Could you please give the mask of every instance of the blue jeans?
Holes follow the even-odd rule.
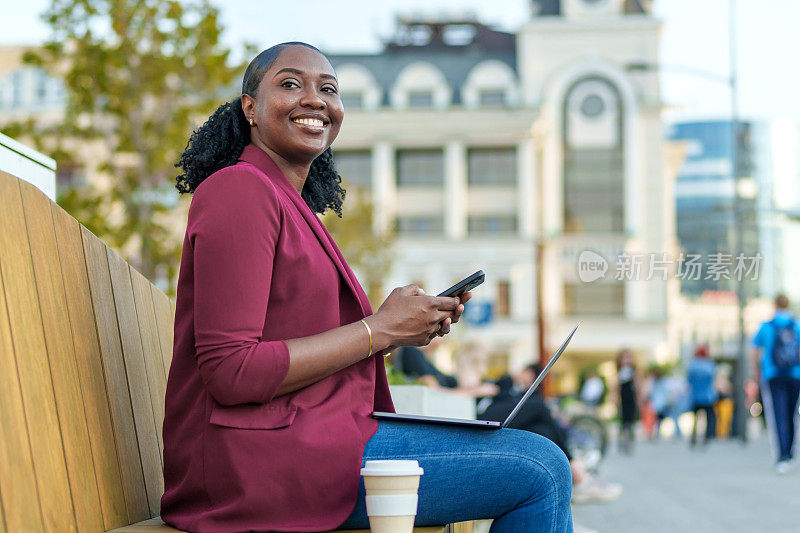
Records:
[[[416,526],[442,525],[455,522],[494,518],[490,533],[560,532],[572,533],[572,518],[570,505],[572,484],[570,465],[564,453],[548,439],[527,431],[512,429],[489,430],[409,422],[381,421],[377,432],[366,444],[363,461],[379,459],[417,459],[424,470],[420,483]],[[339,529],[368,528],[364,485],[362,478],[355,510]]]
[[[767,416],[772,416],[773,430],[776,434],[778,449],[778,460],[788,460],[793,458],[795,433],[795,418],[797,411],[800,394],[800,380],[787,376],[778,376],[768,380],[766,390],[762,389],[762,395],[765,402],[765,408],[772,411],[767,411]]]

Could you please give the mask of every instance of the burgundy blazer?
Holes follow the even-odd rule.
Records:
[[[165,492],[161,502],[161,518],[168,524],[187,531],[319,531],[337,528],[355,507],[364,446],[379,427],[370,415],[373,410],[394,412],[382,356],[378,353],[298,391],[275,397],[275,393],[287,374],[290,358],[284,340],[312,335],[360,320],[372,312],[367,297],[326,229],[268,155],[252,144],[244,149],[237,164],[212,174],[197,187],[190,206],[178,281],[173,354],[166,392],[166,413],[163,427]]]

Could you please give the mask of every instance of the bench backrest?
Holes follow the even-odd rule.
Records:
[[[172,355],[174,302],[34,186],[0,171],[0,531],[103,531],[157,516],[163,487],[161,434],[166,377]]]

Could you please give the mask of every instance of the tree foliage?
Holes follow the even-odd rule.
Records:
[[[53,0],[43,16],[53,33],[42,50],[27,54],[25,61],[61,76],[65,82],[68,101],[62,123],[34,128],[36,143],[58,160],[81,162],[109,179],[106,188],[91,184],[59,196],[59,204],[121,254],[150,280],[168,280],[167,292],[174,293],[173,284],[180,261],[181,237],[174,229],[181,219],[174,214],[179,194],[174,188],[174,163],[185,146],[193,126],[202,122],[221,101],[229,97],[244,65],[231,65],[230,52],[220,41],[222,29],[218,11],[205,0],[189,3],[172,0]]]
[[[392,233],[373,232],[373,206],[366,191],[351,187],[347,187],[348,193],[344,206],[344,212],[341,218],[329,211],[322,220],[338,245],[349,265],[359,274],[359,278],[366,291],[373,309],[377,309],[385,296],[383,286],[387,273],[391,270],[392,256],[392,245],[396,236]]]

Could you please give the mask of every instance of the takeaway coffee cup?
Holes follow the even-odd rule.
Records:
[[[361,469],[366,491],[366,508],[372,533],[412,533],[418,503],[418,490],[420,478],[424,471],[416,460],[373,460],[366,462],[365,467]]]

